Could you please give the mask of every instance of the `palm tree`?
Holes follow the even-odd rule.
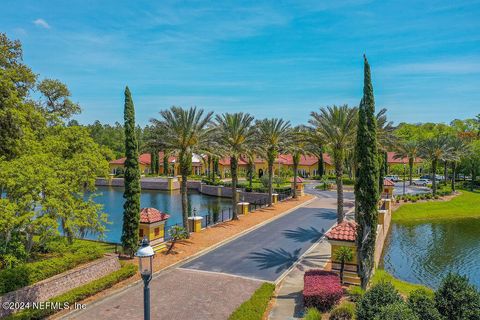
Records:
[[[240,156],[248,150],[248,146],[254,141],[254,136],[255,132],[251,125],[254,118],[247,113],[241,113],[226,113],[216,116],[217,132],[217,140],[224,149],[226,154],[230,157],[230,168],[232,180],[232,219],[237,220],[237,196],[238,168],[238,160]]]
[[[309,153],[307,150],[309,133],[307,128],[303,126],[297,126],[291,129],[290,138],[290,142],[286,149],[286,151],[292,155],[293,169],[293,187],[292,194],[293,198],[297,198],[296,188],[297,184],[298,171],[298,167],[302,156],[304,156]]]
[[[262,155],[266,158],[268,166],[268,191],[269,197],[268,201],[270,206],[272,205],[272,197],[273,191],[272,187],[273,169],[274,161],[277,156],[288,144],[290,132],[290,122],[282,119],[273,118],[271,119],[264,119],[256,122],[257,135],[257,141],[262,142],[261,151]]]
[[[340,281],[342,285],[343,283],[343,279],[345,263],[351,261],[353,258],[353,251],[350,247],[342,246],[335,251],[334,256],[335,260],[340,262],[341,266],[340,267]]]
[[[162,129],[164,133],[162,144],[168,149],[177,152],[180,166],[180,173],[182,177],[181,186],[183,227],[188,231],[188,210],[187,183],[188,175],[190,174],[192,157],[194,152],[201,153],[204,145],[206,145],[210,138],[212,130],[211,123],[213,112],[210,112],[204,115],[204,110],[195,107],[186,109],[180,107],[172,106],[170,109],[159,111],[163,120],[151,119],[152,124]]]
[[[420,152],[420,145],[418,141],[414,140],[409,140],[407,141],[403,141],[398,143],[396,153],[395,151],[394,158],[397,159],[402,159],[407,158],[409,167],[409,184],[411,185],[413,181],[413,171],[414,163]]]
[[[318,133],[315,129],[310,127],[306,127],[307,132],[306,139],[308,143],[307,148],[310,154],[316,156],[318,160],[317,170],[317,174],[321,180],[322,179],[325,171],[324,168],[324,158],[323,158],[325,150],[324,149],[324,143]]]
[[[450,157],[452,173],[451,182],[451,187],[453,192],[457,191],[456,190],[455,180],[456,178],[456,168],[458,163],[464,156],[468,154],[469,150],[469,146],[462,139],[457,136],[452,136],[450,139],[449,144],[451,148],[451,152]],[[446,182],[446,175],[445,180]]]
[[[422,158],[431,160],[432,184],[432,191],[433,195],[436,195],[437,188],[436,179],[437,165],[440,160],[445,160],[451,152],[452,148],[449,144],[449,139],[448,135],[444,134],[440,134],[425,139],[420,142],[420,154]]]
[[[376,134],[377,147],[378,151],[379,173],[379,190],[381,194],[384,186],[384,177],[387,173],[388,168],[387,157],[387,153],[390,148],[394,145],[395,137],[393,133],[394,129],[393,122],[388,120],[386,115],[387,109],[383,108],[376,114],[376,123],[377,127]]]
[[[348,105],[336,106],[331,107],[321,108],[319,113],[315,112],[311,112],[311,118],[309,122],[316,130],[322,139],[330,148],[332,152],[335,169],[337,190],[337,222],[341,223],[344,219],[343,204],[344,200],[343,195],[343,184],[342,180],[344,168],[345,154],[345,150],[353,146],[355,139],[357,115],[358,111],[357,108],[349,108]]]

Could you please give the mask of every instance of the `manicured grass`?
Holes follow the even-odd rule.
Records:
[[[451,219],[480,217],[480,191],[473,191],[462,190],[461,194],[448,201],[441,201],[405,204],[400,207],[393,215],[392,219],[396,222],[405,222],[426,220],[433,219]]]
[[[229,320],[261,320],[264,314],[275,289],[275,285],[268,283],[263,283],[255,292],[250,299],[246,301],[241,305],[230,315]]]
[[[111,287],[117,283],[133,276],[137,271],[137,267],[132,264],[124,264],[120,269],[106,276],[74,289],[54,298],[50,299],[49,302],[58,303],[63,306],[67,303],[71,306],[76,302],[80,301],[101,291]],[[28,319],[43,319],[48,316],[53,314],[58,311],[50,307],[45,309],[27,309],[24,311],[18,312],[7,317],[5,319],[11,320]]]
[[[371,285],[376,284],[383,281],[392,283],[397,290],[404,296],[408,296],[411,291],[418,289],[424,289],[433,295],[433,290],[429,288],[422,285],[414,284],[400,280],[394,277],[386,271],[381,269],[377,269],[374,275],[371,280]]]

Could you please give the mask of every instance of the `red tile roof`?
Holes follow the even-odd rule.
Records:
[[[225,166],[230,166],[230,157],[225,157],[221,159],[219,159],[219,164]],[[238,165],[247,165],[248,163],[241,157],[239,158],[238,159]]]
[[[166,220],[171,216],[158,210],[154,208],[142,208],[140,214],[140,222],[143,223],[154,223],[160,221]]]
[[[297,183],[303,183],[304,181],[301,177],[297,177],[296,180]],[[295,180],[292,178],[291,177],[290,182],[292,182]]]
[[[395,185],[394,182],[388,179],[384,179],[384,186],[393,186]]]
[[[390,164],[408,164],[408,159],[407,157],[401,158],[395,158],[395,156],[396,152],[387,152],[387,163]],[[416,159],[415,157],[414,163],[420,163],[424,160],[418,157]]]
[[[138,159],[140,164],[146,165],[150,165],[151,161],[151,155],[148,153],[143,153],[145,154],[141,154]],[[110,161],[109,163],[112,164],[121,164],[123,165],[126,159],[125,157],[122,158]]]
[[[330,240],[334,240],[354,242],[356,238],[356,235],[357,223],[353,221],[349,221],[345,220],[343,222],[339,224],[334,227],[328,232],[327,232],[325,236]]]

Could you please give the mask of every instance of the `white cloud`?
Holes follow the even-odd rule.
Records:
[[[50,25],[43,19],[39,18],[35,20],[34,19],[33,23],[38,26],[46,29],[50,29],[51,28]]]

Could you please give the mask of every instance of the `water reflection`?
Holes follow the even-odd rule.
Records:
[[[442,278],[449,272],[456,272],[467,275],[472,283],[480,288],[480,219],[465,219],[454,221],[441,221],[429,223],[413,224],[393,224],[385,249],[383,263],[386,270],[400,279],[411,282],[424,284],[434,288],[438,287]]]
[[[105,236],[106,241],[116,242],[120,241],[123,218],[123,188],[111,187],[98,187],[97,192],[102,194],[95,198],[95,202],[100,203],[104,205],[104,210],[107,214],[111,223],[106,227],[109,229]],[[153,207],[172,215],[168,221],[167,226],[182,223],[182,210],[181,195],[179,191],[167,192],[169,191],[143,190],[141,196],[141,207]],[[193,191],[188,193],[190,216],[195,208],[196,210],[196,215],[211,215],[212,219],[219,219],[219,214],[223,208],[226,212],[231,205],[230,199],[207,196]]]

